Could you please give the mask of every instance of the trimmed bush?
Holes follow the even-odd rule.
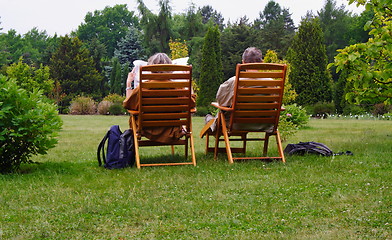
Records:
[[[121,115],[125,113],[126,112],[123,106],[121,105],[123,104],[117,103],[113,103],[109,108],[109,114],[112,115]]]
[[[373,107],[372,113],[374,116],[383,115],[387,113],[392,112],[392,105],[386,105],[383,103],[379,103],[381,104],[375,104]]]
[[[126,98],[122,96],[117,94],[111,94],[107,96],[98,104],[98,113],[104,115],[108,114],[111,115],[119,115],[124,114],[126,113],[126,109],[122,106],[122,104],[125,99]]]
[[[113,103],[109,101],[105,100],[101,101],[98,105],[98,106],[97,110],[98,114],[103,115],[108,115],[109,113],[109,109],[110,107]]]
[[[0,75],[0,86],[2,86],[0,92],[0,173],[7,173],[13,172],[19,169],[22,163],[31,163],[30,159],[32,155],[46,154],[49,149],[54,147],[57,142],[56,136],[62,125],[62,121],[58,114],[56,105],[50,102],[46,97],[42,95],[42,91],[34,90],[30,92],[19,87],[15,80]]]
[[[119,103],[123,104],[122,103],[125,99],[126,98],[122,96],[117,94],[110,94],[104,98],[103,101],[108,101],[114,103]]]
[[[88,97],[79,96],[72,100],[70,107],[70,112],[68,113],[75,115],[89,115],[96,114],[96,109],[97,109],[95,101],[92,98]]]
[[[307,111],[313,116],[311,117],[321,118],[325,118],[329,115],[334,114],[336,111],[335,104],[330,102],[319,102],[315,104],[307,107]]]

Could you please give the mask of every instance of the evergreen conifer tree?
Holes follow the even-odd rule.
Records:
[[[220,33],[217,25],[213,27],[209,27],[205,37],[202,52],[201,70],[200,77],[198,85],[200,89],[198,96],[198,106],[202,106],[206,107],[210,105],[211,102],[215,100],[216,93],[220,85],[223,81],[223,77],[222,56],[221,50]]]
[[[121,95],[122,93],[122,69],[119,60],[116,58],[114,58],[112,63],[112,67],[110,77],[110,93],[115,93]]]
[[[291,65],[291,71],[289,77],[294,89],[298,95],[296,102],[301,105],[311,105],[320,102],[330,102],[332,99],[331,80],[331,76],[327,69],[328,59],[327,61],[326,49],[321,28],[318,19],[308,16],[302,20],[297,33],[294,38],[288,54],[288,59]]]

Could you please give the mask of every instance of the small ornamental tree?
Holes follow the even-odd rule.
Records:
[[[182,42],[179,40],[174,41],[171,39],[170,38],[169,45],[171,53],[171,59],[175,59],[184,58],[188,56],[188,48],[187,44],[185,40]]]
[[[0,90],[0,173],[9,173],[18,170],[21,163],[31,163],[31,156],[39,154],[46,154],[49,149],[54,147],[57,142],[56,136],[62,125],[62,121],[58,114],[56,105],[52,104],[47,98],[42,95],[42,91],[34,89],[31,92],[19,87],[17,83],[14,79],[10,79],[0,75],[0,86],[2,86]]]
[[[278,59],[278,57],[277,52],[276,52],[272,50],[268,50],[265,55],[264,58],[264,62],[267,63],[271,63],[286,64],[287,66],[285,83],[283,100],[283,104],[289,104],[294,102],[297,96],[297,94],[293,88],[289,80],[290,69],[290,65],[286,60],[282,60]]]

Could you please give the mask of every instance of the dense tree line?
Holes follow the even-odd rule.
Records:
[[[300,104],[306,105],[313,104],[317,101],[342,101],[345,91],[341,90],[342,83],[337,84],[340,76],[334,72],[331,76],[325,66],[332,62],[338,50],[350,44],[366,42],[368,38],[367,30],[362,30],[365,23],[373,18],[373,12],[368,10],[359,15],[355,15],[336,4],[335,0],[326,0],[324,7],[316,14],[310,13],[302,19],[300,26],[296,27],[293,22],[290,11],[272,0],[261,10],[258,18],[252,22],[245,16],[233,22],[225,22],[221,14],[210,6],[197,7],[192,3],[184,13],[173,14],[169,0],[159,0],[160,11],[156,14],[147,8],[142,0],[138,0],[137,12],[129,11],[126,5],[118,5],[87,13],[83,23],[73,32],[65,36],[50,36],[45,32],[35,28],[22,36],[13,30],[0,34],[0,73],[7,75],[6,68],[22,59],[23,63],[35,67],[46,66],[50,67],[50,77],[54,83],[52,94],[60,105],[66,107],[72,98],[78,95],[91,96],[98,100],[111,93],[123,94],[126,75],[133,66],[133,61],[137,59],[147,60],[148,56],[156,52],[170,53],[169,41],[186,42],[189,55],[189,62],[193,65],[195,81],[200,89],[198,104],[207,105],[220,83],[234,74],[236,64],[241,62],[241,55],[244,49],[250,46],[258,47],[265,53],[269,50],[275,51],[281,59],[292,61],[291,83],[299,95],[298,100]]]

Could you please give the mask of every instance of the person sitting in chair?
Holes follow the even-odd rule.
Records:
[[[143,133],[144,136],[153,141],[165,143],[169,143],[177,140],[181,138],[185,133],[183,129],[178,127],[158,127],[146,129]],[[139,107],[139,86],[132,90],[132,83],[135,78],[136,66],[128,75],[126,86],[126,98],[123,103],[124,108],[137,111]],[[172,60],[164,53],[156,53],[148,59],[147,65],[164,64],[172,64]],[[192,108],[195,107],[195,102],[193,97],[192,100]]]
[[[221,106],[227,107],[231,107],[233,99],[234,93],[235,82],[236,76],[233,76],[226,81],[220,85],[216,95],[216,99],[217,103]],[[242,59],[242,63],[262,63],[262,54],[261,50],[255,47],[249,47],[243,52]],[[216,122],[217,118],[210,114],[205,115],[205,126],[202,130],[200,135],[203,136],[206,131],[210,131],[215,132],[216,126]],[[229,116],[227,113],[226,119],[228,120]]]

